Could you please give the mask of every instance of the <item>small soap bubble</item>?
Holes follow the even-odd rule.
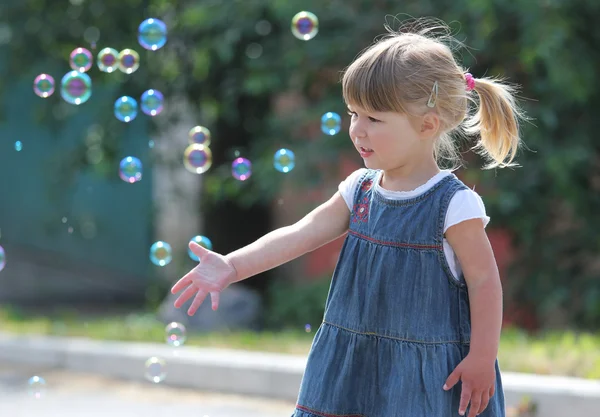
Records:
[[[309,333],[310,331],[311,333],[311,326],[310,324],[306,324],[305,327],[305,332]]]
[[[184,151],[183,163],[186,169],[192,173],[201,174],[207,171],[212,166],[212,153],[209,147],[198,144],[191,144]]]
[[[140,102],[140,106],[143,112],[147,115],[151,116],[155,116],[161,113],[163,109],[164,100],[164,96],[159,90],[149,89],[142,94]]]
[[[72,234],[74,230],[72,226],[69,226],[67,231],[68,231],[69,234]]]
[[[190,130],[188,134],[189,138],[189,143],[192,144],[197,143],[195,144],[200,144],[205,146],[209,146],[211,142],[211,134],[208,128],[201,126],[195,126]]]
[[[298,13],[293,17],[291,25],[291,30],[294,36],[299,39],[307,41],[314,38],[318,32],[318,20],[317,16],[310,12],[304,11]]]
[[[194,242],[203,247],[209,250],[212,250],[213,246],[211,241],[208,237],[200,235],[197,235],[190,240],[190,242]],[[188,254],[191,259],[197,262],[201,261],[200,260],[197,255],[193,253],[191,249],[190,250],[188,246]]]
[[[150,258],[151,262],[158,266],[164,266],[170,263],[172,259],[172,250],[170,245],[166,242],[161,241],[157,241],[151,246],[150,251]]]
[[[149,140],[148,144],[149,148],[154,148],[155,144],[154,140]]]
[[[164,22],[158,19],[150,18],[145,20],[139,25],[138,32],[138,42],[145,49],[154,51],[164,46],[167,40],[167,28]]]
[[[4,248],[1,245],[0,248],[0,271],[2,271],[6,265],[6,257]]]
[[[276,170],[283,173],[287,173],[291,171],[295,166],[295,156],[292,150],[282,148],[275,152],[274,159],[274,166]]]
[[[47,74],[40,74],[35,78],[33,83],[34,93],[40,97],[45,98],[49,97],[54,93],[55,89],[55,81],[53,77]]]
[[[68,220],[67,217],[62,217],[61,221],[62,221],[63,224],[66,224]]]
[[[137,157],[129,156],[122,159],[119,166],[119,177],[124,181],[130,183],[134,183],[140,181],[142,178],[142,165],[141,161]]]
[[[264,36],[268,35],[271,31],[272,30],[272,26],[270,22],[266,20],[261,20],[256,23],[255,28],[256,31],[258,35]]]
[[[130,49],[124,49],[119,53],[118,58],[118,66],[121,71],[127,74],[130,74],[134,72],[139,68],[140,62],[140,57],[138,53],[134,50]]]
[[[240,181],[244,181],[248,179],[252,174],[252,166],[251,162],[247,159],[242,157],[239,157],[233,161],[232,166],[232,173],[233,177]]]
[[[92,82],[90,78],[86,73],[81,73],[75,70],[68,73],[62,78],[61,85],[61,97],[68,103],[78,105],[86,102],[91,97],[92,91]]]
[[[19,152],[23,149],[23,145],[21,141],[16,141],[15,144],[15,149],[18,153]]]
[[[121,121],[125,122],[129,122],[136,118],[138,111],[138,106],[137,102],[134,98],[127,96],[123,96],[115,101],[114,108],[114,113],[116,118]]]
[[[91,52],[84,48],[80,47],[73,50],[70,55],[70,67],[74,70],[81,72],[87,72],[91,67],[93,63],[93,56]]]
[[[119,52],[112,48],[107,47],[102,49],[97,56],[97,63],[98,67],[102,72],[111,73],[115,71],[119,66],[119,62],[118,58],[119,56]]]
[[[331,136],[336,134],[340,132],[341,126],[341,119],[340,115],[334,112],[327,112],[322,116],[321,121],[321,130],[326,134]]]
[[[39,399],[43,397],[45,393],[46,387],[46,383],[45,379],[39,376],[32,376],[28,381],[28,390],[29,396],[35,399]]]
[[[151,357],[146,361],[145,366],[145,376],[150,382],[157,383],[164,381],[166,374],[166,362],[161,358],[155,357]]]
[[[185,342],[187,338],[186,329],[184,325],[176,322],[172,322],[167,325],[165,329],[166,337],[166,342],[170,345],[176,347],[182,346]]]

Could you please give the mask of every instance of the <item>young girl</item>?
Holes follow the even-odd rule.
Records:
[[[424,30],[417,33],[392,33],[365,50],[345,71],[342,82],[344,98],[351,116],[350,137],[366,168],[350,174],[333,197],[293,225],[278,229],[225,257],[190,243],[201,262],[172,287],[173,294],[184,290],[174,304],[178,308],[195,295],[187,314],[193,315],[210,292],[213,311],[218,308],[220,292],[229,285],[283,264],[347,233],[330,286],[323,322],[315,335],[293,417],[442,417],[459,415],[505,416],[505,407],[497,356],[502,316],[502,300],[500,280],[492,250],[484,229],[489,220],[480,197],[464,185],[450,170],[439,170],[438,161],[457,156],[450,134],[458,129],[480,136],[477,148],[489,162],[488,167],[510,166],[519,145],[518,123],[522,115],[515,103],[510,86],[487,78],[476,79],[457,64],[449,47]],[[468,111],[470,102],[480,105],[475,113]]]

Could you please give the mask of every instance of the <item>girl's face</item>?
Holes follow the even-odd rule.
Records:
[[[349,133],[355,147],[364,161],[366,167],[372,169],[381,169],[385,171],[390,171],[404,166],[421,158],[423,151],[423,142],[409,117],[403,114],[394,112],[368,112],[356,106],[348,106],[351,121]]]

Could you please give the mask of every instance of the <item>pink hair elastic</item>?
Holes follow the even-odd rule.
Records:
[[[467,91],[470,91],[474,89],[475,87],[475,80],[471,73],[466,73],[465,76],[465,78],[467,86]]]

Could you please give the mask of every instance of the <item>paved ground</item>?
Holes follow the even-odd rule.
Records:
[[[218,394],[202,393],[190,390],[166,387],[149,383],[138,383],[112,380],[92,375],[76,374],[59,370],[34,368],[0,363],[0,402],[3,415],[14,417],[42,416],[47,417],[101,417],[175,417],[288,417],[292,414],[294,403]],[[42,399],[34,399],[28,391],[28,379],[34,375],[38,375],[46,379],[46,388]]]

